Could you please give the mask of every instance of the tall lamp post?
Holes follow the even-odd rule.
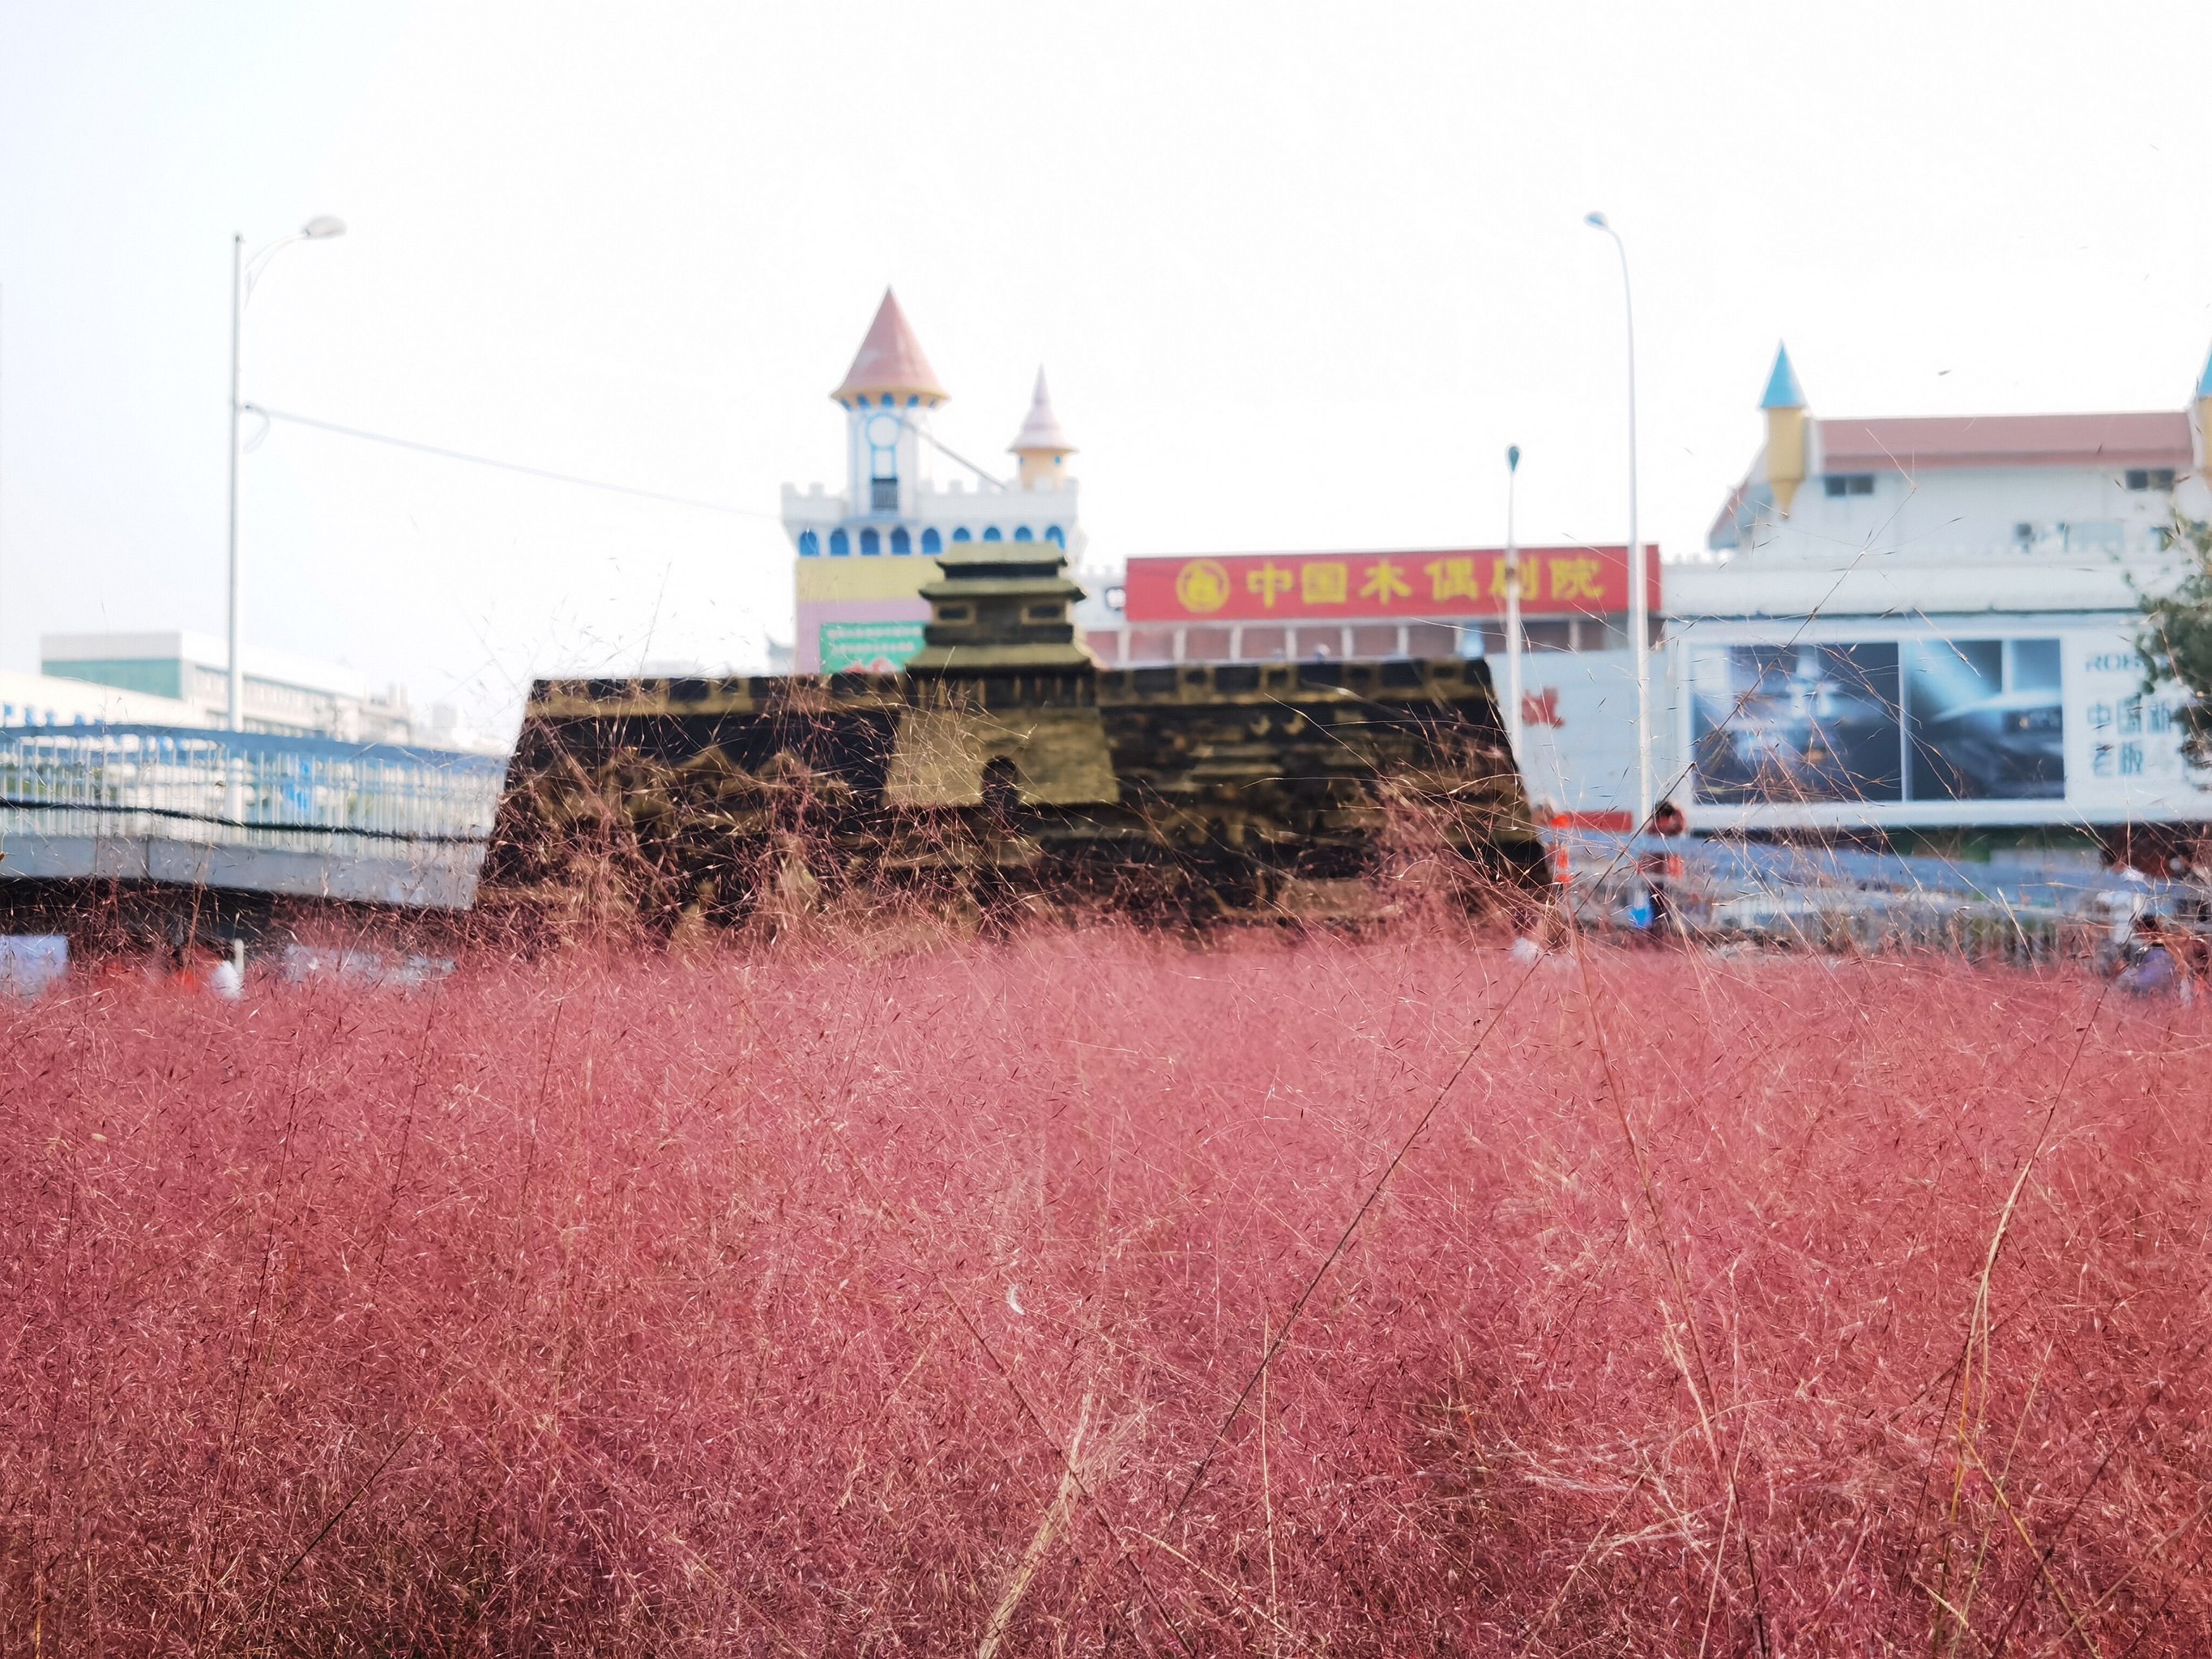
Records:
[[[1521,451],[1515,444],[1505,452],[1509,471],[1508,509],[1504,562],[1508,679],[1507,692],[1507,728],[1513,760],[1525,772],[1522,731],[1523,645],[1521,609],[1521,562],[1515,534],[1515,490]]]
[[[326,215],[309,220],[301,229],[266,245],[249,259],[245,254],[242,234],[234,236],[230,401],[228,553],[228,657],[226,724],[230,732],[242,731],[242,672],[240,653],[240,578],[238,536],[239,509],[240,397],[240,345],[244,313],[259,276],[280,251],[298,241],[333,238],[345,234],[343,221]]]
[[[1627,329],[1628,448],[1629,521],[1628,538],[1632,647],[1637,689],[1636,744],[1638,758],[1638,796],[1636,830],[1641,834],[1649,829],[1655,805],[1650,741],[1650,694],[1649,661],[1650,603],[1647,568],[1638,536],[1637,435],[1632,300],[1625,244],[1601,211],[1586,214],[1585,222],[1611,237],[1620,255]]]

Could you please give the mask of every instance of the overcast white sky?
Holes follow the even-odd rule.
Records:
[[[222,626],[229,236],[259,243],[320,212],[348,220],[347,237],[284,252],[248,317],[246,395],[274,408],[757,511],[754,520],[651,505],[278,426],[245,464],[248,640],[326,656],[488,713],[511,708],[533,672],[657,659],[741,659],[789,626],[789,549],[774,520],[781,482],[837,481],[839,412],[826,400],[890,282],[953,396],[938,430],[979,459],[1003,451],[1042,361],[1077,457],[1095,554],[1496,543],[1503,535],[1504,446],[1522,444],[1522,538],[1619,539],[1626,533],[1622,319],[1613,246],[1580,220],[1601,207],[1628,239],[1638,304],[1645,533],[1689,550],[1759,441],[1754,404],[1777,339],[1786,337],[1816,413],[1888,414],[2181,406],[2212,339],[2212,234],[2203,93],[2212,7],[2101,6],[1038,5],[120,5],[0,1],[0,666],[31,667],[42,630]]]

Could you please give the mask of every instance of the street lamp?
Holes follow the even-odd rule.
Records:
[[[276,254],[298,241],[333,238],[345,234],[343,221],[328,215],[311,218],[299,230],[270,242],[249,258],[245,256],[242,234],[234,236],[228,546],[228,655],[227,728],[234,732],[242,730],[242,673],[240,656],[240,585],[238,542],[240,392],[240,340],[245,308],[262,273]]]
[[[1522,658],[1523,644],[1521,608],[1521,561],[1515,534],[1515,490],[1521,451],[1516,444],[1506,450],[1509,475],[1508,511],[1504,557],[1508,679],[1507,692],[1507,729],[1513,761],[1525,771],[1522,732]]]
[[[1611,236],[1619,252],[1623,282],[1627,338],[1630,624],[1637,690],[1636,744],[1638,755],[1638,800],[1636,830],[1638,834],[1648,829],[1654,808],[1650,743],[1650,696],[1649,660],[1650,600],[1646,565],[1638,532],[1637,437],[1632,301],[1625,244],[1602,213],[1593,211],[1585,216],[1585,222]]]

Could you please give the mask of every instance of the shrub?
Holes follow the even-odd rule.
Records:
[[[236,1006],[113,979],[0,1015],[0,1646],[11,1653],[1474,1653],[2203,1651],[2212,1636],[2206,1545],[2203,1018],[2194,1010],[2104,1000],[2096,982],[1979,971],[1936,958],[1849,962],[1596,951],[1525,963],[1438,924],[1363,938],[1164,939],[1111,927],[874,951],[823,934],[720,951],[477,961],[419,995],[254,987]]]

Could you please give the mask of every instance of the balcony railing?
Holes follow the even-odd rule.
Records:
[[[392,745],[348,744],[322,739],[136,725],[0,728],[0,836],[155,838],[348,857],[405,858],[414,850],[445,849],[465,858],[480,851],[490,833],[506,771],[501,758]]]

